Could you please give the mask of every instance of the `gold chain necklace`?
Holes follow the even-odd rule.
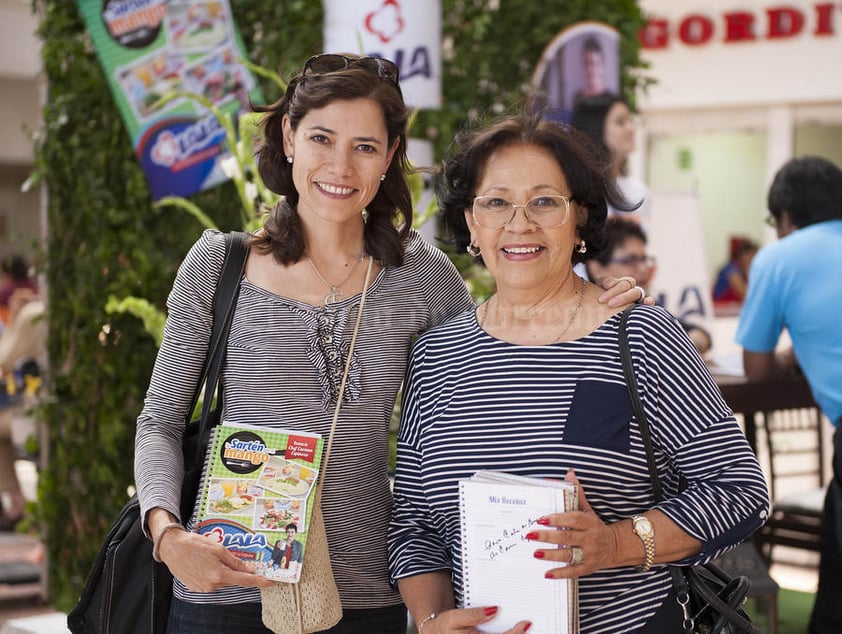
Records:
[[[336,284],[332,284],[323,277],[317,268],[313,260],[308,256],[307,260],[318,277],[329,289],[329,293],[325,296],[324,301],[325,306],[335,303],[343,298],[343,293],[339,290],[344,284],[348,282],[361,261],[365,258],[364,254],[360,254],[357,258],[346,277],[340,282]]]
[[[581,278],[581,284],[577,303],[565,327],[556,337],[552,342],[556,342],[560,341],[572,326],[581,307],[585,296],[586,282],[584,278]],[[484,310],[483,310],[479,320],[479,325],[482,330],[487,314],[490,300],[484,304]]]

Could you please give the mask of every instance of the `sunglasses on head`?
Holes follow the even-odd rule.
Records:
[[[350,57],[340,54],[320,54],[309,58],[304,65],[302,76],[310,74],[322,74],[340,71],[349,68],[359,67],[373,73],[382,80],[389,81],[397,86],[399,82],[399,70],[396,64],[388,59],[377,57]]]

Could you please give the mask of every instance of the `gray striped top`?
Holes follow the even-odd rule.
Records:
[[[334,572],[345,609],[393,606],[401,600],[388,581],[386,535],[391,506],[387,464],[389,423],[397,393],[404,377],[408,351],[416,334],[473,305],[462,278],[446,256],[413,232],[407,242],[404,265],[382,269],[370,285],[324,486],[322,503]],[[336,391],[353,328],[359,294],[326,308],[315,307],[268,292],[244,279],[232,322],[222,379],[224,406],[223,419],[230,422],[329,433]],[[224,236],[207,230],[192,248],[180,268],[168,301],[168,320],[137,429],[135,471],[138,493],[144,515],[153,507],[163,507],[178,517],[182,461],[180,447],[183,421],[201,369],[211,329],[213,292],[224,259]],[[229,603],[260,600],[258,590],[230,586],[210,594],[191,592],[175,581],[175,596],[196,603]]]

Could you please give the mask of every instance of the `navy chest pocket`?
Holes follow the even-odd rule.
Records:
[[[630,428],[633,412],[625,386],[595,381],[581,381],[577,384],[565,428],[564,439],[567,443],[599,447],[627,454],[630,449]]]

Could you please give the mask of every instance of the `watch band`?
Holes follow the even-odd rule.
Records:
[[[654,538],[654,529],[649,519],[642,515],[633,515],[631,518],[633,532],[642,540],[645,551],[645,559],[643,564],[636,566],[636,570],[640,572],[648,572],[651,568],[654,562],[655,549]]]

